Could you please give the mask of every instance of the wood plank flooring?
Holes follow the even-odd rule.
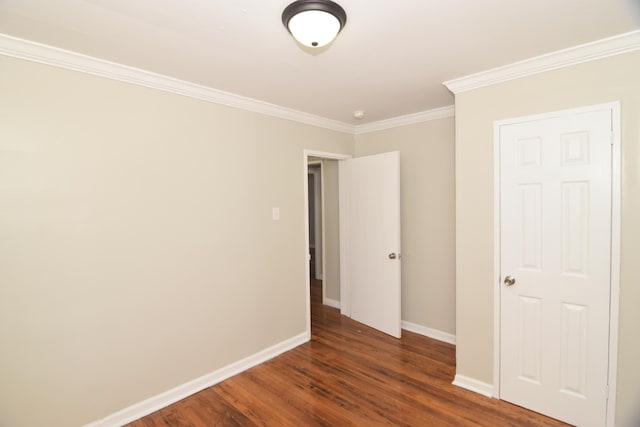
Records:
[[[488,398],[452,385],[455,369],[455,346],[405,331],[400,341],[339,315],[338,310],[321,305],[321,282],[312,280],[312,340],[280,356],[130,424],[129,427],[152,427],[269,426],[567,426],[562,423],[503,401]]]

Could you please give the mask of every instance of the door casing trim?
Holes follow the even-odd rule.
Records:
[[[596,105],[494,121],[493,131],[494,165],[493,214],[494,222],[494,256],[493,293],[494,297],[493,368],[493,397],[500,399],[500,304],[501,288],[500,275],[501,271],[500,256],[500,195],[500,130],[502,126],[530,121],[534,121],[566,116],[582,113],[606,110],[611,111],[612,125],[611,138],[612,142],[611,219],[611,255],[609,341],[608,374],[608,395],[606,421],[606,427],[615,427],[618,340],[619,320],[620,268],[621,195],[621,136],[620,101],[615,101]]]

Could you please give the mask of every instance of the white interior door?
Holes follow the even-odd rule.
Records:
[[[400,223],[400,156],[398,151],[351,159],[345,162],[347,177],[347,249],[350,316],[355,320],[398,338],[401,336],[401,302]]]
[[[612,126],[610,110],[600,110],[559,117],[500,126],[500,213],[501,217],[500,358],[500,398],[579,426],[604,426],[606,417],[611,261],[611,196]]]

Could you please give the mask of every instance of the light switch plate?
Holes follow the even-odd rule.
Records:
[[[272,210],[272,218],[274,221],[278,221],[280,218],[280,211],[278,207],[273,207]]]

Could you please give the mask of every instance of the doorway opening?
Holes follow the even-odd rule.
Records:
[[[398,151],[359,157],[354,159],[347,155],[303,151],[305,219],[305,236],[307,315],[307,332],[311,338],[310,282],[311,272],[309,204],[309,163],[319,159],[323,164],[322,204],[324,208],[322,231],[322,251],[323,303],[340,308],[340,313],[397,338],[401,338],[400,187],[400,155]],[[329,164],[334,170],[335,183],[330,197]],[[337,202],[331,220],[328,207],[330,202]],[[318,236],[315,237],[316,256],[320,255],[317,250]],[[333,224],[333,238],[328,238],[331,229]],[[335,260],[331,267],[330,256]]]
[[[339,208],[340,202],[340,182],[338,177],[339,163],[351,157],[350,155],[305,150],[303,154],[305,213],[305,243],[306,263],[306,306],[307,332],[310,338],[311,328],[311,292],[321,293],[322,304],[340,309],[341,263],[342,252],[341,247],[344,243],[340,237],[340,227],[341,221]]]

